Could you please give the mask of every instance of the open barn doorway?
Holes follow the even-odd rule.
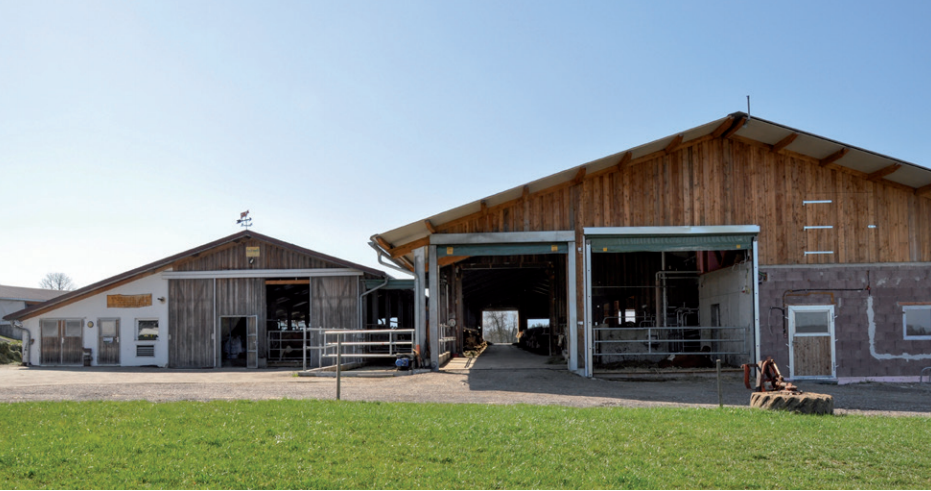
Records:
[[[445,339],[462,338],[460,355],[476,358],[472,368],[503,369],[552,368],[565,369],[568,356],[566,274],[566,254],[536,254],[503,256],[473,256],[441,269],[439,306],[441,319],[456,318],[455,328],[450,329],[449,322],[445,323]]]
[[[737,229],[744,233],[685,234],[662,227],[655,227],[635,233],[613,235],[592,233],[593,237],[587,241],[587,300],[588,350],[594,374],[629,373],[638,371],[712,369],[719,358],[726,367],[736,368],[753,360],[756,350],[757,327],[756,273],[753,229]],[[733,227],[718,227],[730,232]]]
[[[266,293],[267,309],[266,313],[267,359],[269,366],[298,366],[302,364],[304,330],[308,325],[310,314],[310,281],[306,279],[276,279],[266,281]]]

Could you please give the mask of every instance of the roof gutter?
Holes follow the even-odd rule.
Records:
[[[375,250],[378,256],[378,262],[382,265],[409,275],[411,271],[405,268],[403,264],[396,261],[379,245],[375,239],[375,235],[370,237],[369,246]],[[383,261],[386,256],[391,263]]]

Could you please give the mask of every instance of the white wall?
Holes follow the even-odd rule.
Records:
[[[106,291],[23,321],[23,327],[30,331],[30,335],[33,340],[29,350],[29,364],[39,365],[41,360],[40,353],[41,334],[39,329],[41,319],[83,319],[83,347],[93,349],[93,365],[97,365],[99,328],[99,319],[120,318],[120,360],[122,366],[140,366],[147,365],[168,366],[168,282],[156,274],[148,276],[132,282]],[[107,308],[106,295],[137,295],[140,294],[152,294],[153,305],[139,308]],[[156,341],[136,341],[136,319],[159,319],[159,335]],[[136,357],[136,348],[138,344],[149,345],[155,344],[155,357]],[[94,327],[87,327],[87,321],[93,321]],[[158,301],[159,297],[166,298],[165,302]]]
[[[750,350],[753,346],[752,334],[753,312],[752,279],[752,263],[747,262],[700,276],[699,283],[700,322],[702,326],[711,326],[711,305],[720,304],[719,326],[735,326],[745,328],[747,330],[733,331],[721,331],[718,339],[734,339],[746,336],[746,350]],[[721,356],[725,363],[733,365],[751,362],[747,356]],[[737,351],[745,346],[738,343],[721,344],[725,351]],[[702,337],[707,338],[709,333],[703,332]]]

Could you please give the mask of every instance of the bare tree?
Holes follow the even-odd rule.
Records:
[[[517,333],[518,329],[516,312],[512,311],[485,311],[483,314],[483,336],[486,341],[499,344],[512,343],[517,341]]]
[[[68,275],[58,272],[54,273],[49,273],[41,280],[40,285],[41,288],[46,289],[64,291],[70,291],[76,289],[72,279]]]

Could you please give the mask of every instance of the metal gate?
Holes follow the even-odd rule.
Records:
[[[41,339],[41,364],[46,365],[82,365],[83,359],[83,340],[82,335],[83,321],[79,319],[64,319],[60,320],[44,319],[40,321]]]
[[[251,316],[247,318],[247,368],[258,368],[257,326],[257,316]]]

